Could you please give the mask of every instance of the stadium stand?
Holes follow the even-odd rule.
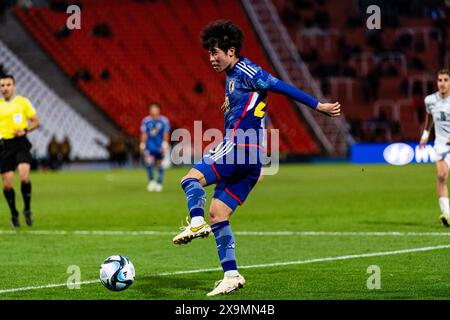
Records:
[[[155,100],[161,103],[164,112],[171,120],[172,128],[189,128],[192,132],[194,120],[203,119],[203,130],[223,125],[223,117],[219,107],[223,104],[224,88],[224,77],[216,75],[210,68],[206,52],[200,47],[199,36],[201,28],[209,22],[220,18],[233,20],[242,27],[246,35],[246,41],[243,53],[269,71],[273,71],[238,0],[227,1],[201,0],[144,1],[118,0],[98,0],[94,1],[80,1],[83,7],[82,30],[69,30],[64,28],[68,16],[65,12],[55,11],[45,7],[34,7],[27,10],[16,8],[15,14],[46,51],[54,58],[64,71],[93,102],[101,108],[127,133],[135,136],[139,134],[139,122],[146,115],[148,102]],[[280,129],[280,149],[285,152],[308,155],[320,153],[320,149],[302,122],[292,104],[284,97],[274,94],[269,97],[269,113],[275,127]]]
[[[352,134],[357,141],[386,141],[417,140],[423,122],[424,112],[423,97],[436,90],[435,82],[437,70],[449,66],[450,60],[449,50],[450,36],[448,29],[450,5],[445,6],[444,1],[354,1],[350,0],[334,1],[325,0],[310,1],[272,0],[297,47],[301,56],[326,95],[338,99],[342,103],[344,112],[352,128]],[[366,20],[369,16],[365,9],[372,4],[381,6],[381,30],[369,30],[366,26]],[[346,15],[333,13],[342,11],[342,7],[347,8]]]
[[[1,40],[0,43],[0,63],[8,73],[14,74],[17,86],[17,94],[27,97],[33,104],[36,109],[41,120],[41,128],[29,134],[29,138],[33,145],[32,151],[38,159],[47,157],[47,145],[54,134],[58,140],[62,140],[65,135],[69,137],[71,145],[71,158],[83,160],[104,159],[108,159],[108,153],[105,148],[108,143],[108,138],[94,127],[78,114],[58,96],[44,83],[19,59],[6,46]]]

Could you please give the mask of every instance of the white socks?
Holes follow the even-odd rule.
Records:
[[[191,217],[190,225],[195,228],[196,227],[197,227],[205,223],[204,217],[200,216],[196,216],[192,218]],[[448,198],[447,199],[448,201]],[[447,203],[448,205],[448,202]]]
[[[449,198],[447,197],[440,197],[439,199],[439,203],[442,214],[447,215],[445,216],[450,216]]]
[[[227,277],[235,277],[239,275],[238,271],[236,270],[231,270],[227,271],[223,274]]]

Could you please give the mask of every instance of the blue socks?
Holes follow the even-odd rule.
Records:
[[[189,178],[182,181],[181,185],[186,194],[188,207],[191,219],[194,217],[204,217],[204,209],[206,201],[206,193],[201,185],[197,179],[193,178]]]
[[[226,275],[228,274],[232,275],[232,271],[237,272],[237,268],[235,256],[235,242],[233,234],[230,226],[228,221],[222,221],[217,223],[216,223],[211,226],[215,236],[219,258],[223,269]]]
[[[146,168],[149,181],[153,181],[154,177],[153,176],[153,166],[151,165],[147,165]]]
[[[235,256],[235,240],[230,226],[228,221],[222,221],[212,225],[212,230],[215,236],[219,258],[226,277],[228,275],[233,276],[238,274]],[[193,178],[189,178],[182,181],[181,185],[186,194],[188,207],[189,209],[191,219],[197,217],[204,218],[204,209],[206,201],[206,193],[197,179]]]
[[[158,183],[161,184],[162,184],[164,172],[164,169],[162,165],[158,168]]]
[[[153,181],[154,180],[153,167],[152,165],[147,165],[146,168],[149,181]],[[158,178],[157,182],[160,184],[162,184],[163,179],[164,175],[164,168],[161,166],[159,166],[158,169]]]

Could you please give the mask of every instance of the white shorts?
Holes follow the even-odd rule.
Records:
[[[437,143],[434,147],[434,148],[436,155],[436,161],[443,160],[446,162],[450,169],[450,145],[437,145]]]

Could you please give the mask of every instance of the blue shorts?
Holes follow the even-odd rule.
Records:
[[[233,142],[224,142],[204,156],[201,161],[193,167],[202,172],[206,180],[206,185],[217,183],[213,197],[222,201],[234,211],[238,205],[242,205],[258,180],[261,170],[262,165],[258,156],[254,156],[259,152],[251,149],[258,149],[251,147],[252,148],[236,146]],[[241,158],[245,158],[245,161],[237,161]],[[232,159],[234,161],[226,161]]]
[[[156,160],[162,160],[164,158],[164,154],[162,153],[158,150],[152,150],[146,149],[145,152],[145,154],[152,157]]]

